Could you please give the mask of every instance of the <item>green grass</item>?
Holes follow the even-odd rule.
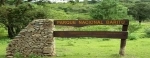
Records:
[[[6,48],[7,46],[9,41],[7,37],[0,37],[0,58],[5,58],[6,52]]]
[[[52,58],[148,58],[150,57],[149,53],[150,55],[150,40],[149,38],[145,39],[132,40],[131,42],[131,40],[129,41],[128,39],[125,52],[127,54],[123,57],[120,57],[118,53],[119,52],[120,40],[118,39],[112,39],[108,41],[103,41],[102,39],[98,38],[89,38],[91,39],[85,38],[81,39],[77,38],[55,38],[56,40],[56,48],[57,56]],[[10,40],[5,39],[7,40],[0,40],[0,58],[4,58],[6,53],[5,54],[6,50],[5,52],[8,43],[6,43]],[[46,58],[45,56],[44,58]]]
[[[86,37],[78,38],[55,38],[56,40],[56,48],[57,56],[51,57],[52,58],[149,58],[150,56],[150,38],[147,38],[145,35],[145,29],[149,28],[149,22],[146,22],[142,23],[140,28],[136,30],[133,28],[133,27],[129,29],[133,29],[133,31],[135,30],[133,33],[133,36],[137,37],[137,40],[128,40],[127,43],[125,53],[126,55],[124,57],[120,57],[118,53],[119,53],[120,41],[119,39],[113,39],[104,41],[100,38],[90,38]],[[78,30],[82,31],[84,30],[91,31],[95,30],[96,31],[106,30],[107,31],[121,31],[121,26],[90,26],[87,26],[79,28],[69,27],[65,27],[64,30]],[[7,36],[7,31],[3,29],[5,28],[0,28],[0,58],[5,58],[6,52],[6,48],[10,40],[6,37],[4,36]],[[135,24],[137,24],[134,26],[139,26],[137,22],[131,22],[132,24],[129,25],[131,25],[134,23]],[[46,58],[48,57],[44,57],[42,58]],[[63,28],[62,26],[60,27]],[[60,28],[59,26],[58,28]],[[62,30],[64,29],[60,29]]]

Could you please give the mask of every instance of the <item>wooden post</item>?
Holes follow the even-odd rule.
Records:
[[[120,49],[119,54],[122,56],[124,56],[125,52],[124,52],[126,44],[126,39],[128,38],[122,38],[121,41],[120,45]],[[123,25],[122,27],[122,31],[127,31],[128,27],[128,25]]]

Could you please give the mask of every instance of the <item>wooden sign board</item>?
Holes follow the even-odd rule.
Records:
[[[126,39],[128,34],[128,32],[124,31],[121,32],[117,31],[119,32],[115,31],[54,31],[53,35],[54,33],[54,37],[94,37],[107,38],[117,38]]]
[[[129,20],[54,20],[54,25],[60,25],[71,26],[80,27],[88,25],[123,25],[122,27],[122,31],[54,31],[53,34],[54,37],[93,37],[108,38],[120,38],[121,40],[120,49],[119,53],[120,55],[124,55],[124,49],[126,44],[126,40],[128,36],[128,32],[127,31],[129,23]]]
[[[129,20],[54,20],[54,25],[70,25],[74,26],[77,25],[75,26],[82,25],[128,25],[129,24]]]

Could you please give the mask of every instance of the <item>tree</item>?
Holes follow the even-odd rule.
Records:
[[[0,0],[0,6],[5,4],[5,2],[9,4],[13,4],[13,2],[16,2],[16,6],[17,6],[23,1],[21,0],[13,0],[15,1],[11,0]]]
[[[150,2],[150,0],[140,0],[143,2]]]
[[[22,0],[16,0],[16,5],[17,7],[20,3],[21,5]]]
[[[95,19],[123,19],[127,17],[128,16],[127,13],[127,7],[124,6],[118,3],[120,2],[117,0],[118,1],[110,0],[103,0],[103,1],[99,3],[99,4],[94,7],[95,8],[91,10],[90,15]]]
[[[80,1],[78,0],[74,0],[78,3]]]
[[[84,4],[85,6],[88,2],[88,0],[84,0]]]
[[[98,1],[96,0],[91,0],[91,3],[96,3]]]
[[[133,16],[135,19],[139,21],[139,24],[142,24],[140,23],[150,17],[150,5],[147,3],[139,2],[141,3],[137,3],[131,7],[129,7],[129,9],[128,14]]]
[[[73,5],[75,5],[77,3],[73,0],[68,1]]]
[[[24,28],[28,23],[34,19],[42,19],[46,18],[46,14],[47,15],[43,8],[42,7],[38,7],[40,8],[34,6],[34,4],[32,5],[33,4],[24,3],[26,4],[21,4],[16,7],[12,5],[13,6],[9,6],[3,5],[5,6],[0,7],[0,23],[3,23],[7,29],[8,30],[8,34],[9,38],[12,38],[18,34],[19,31],[20,33],[20,30]]]
[[[5,4],[5,0],[0,0],[0,6]]]

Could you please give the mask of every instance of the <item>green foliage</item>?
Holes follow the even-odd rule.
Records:
[[[145,30],[146,36],[146,37],[150,37],[150,28],[149,28]]]
[[[14,30],[14,36],[23,28],[30,22],[35,19],[46,19],[44,18],[53,19],[85,19],[119,19],[128,18],[133,19],[131,15],[129,17],[127,14],[127,7],[133,6],[135,4],[127,5],[122,4],[117,0],[105,0],[98,3],[88,4],[85,5],[84,2],[82,3],[77,3],[73,5],[74,4],[68,3],[58,3],[51,4],[45,3],[41,4],[33,3],[28,3],[28,2],[21,4],[16,7],[14,6],[16,5],[5,5],[1,7],[0,8],[0,22],[5,25],[6,30],[9,30],[10,28]],[[80,29],[87,30],[117,30],[118,27],[113,29],[109,27],[103,26],[105,27],[93,27],[89,26],[91,27],[84,27]],[[129,32],[132,33],[136,30],[140,29],[139,28],[138,26],[134,25],[131,24],[129,27]],[[87,0],[83,0],[86,2],[87,2]],[[91,1],[95,1],[97,0],[93,0]],[[10,35],[9,33],[10,31],[7,33]],[[14,27],[9,27],[12,26]]]
[[[7,36],[6,30],[4,28],[0,28],[0,37],[3,36]]]
[[[0,37],[7,36],[7,30],[5,29],[5,25],[1,23],[0,24]]]
[[[89,12],[88,14],[90,7],[91,9],[91,5],[88,5],[88,6],[81,4],[83,3],[78,3],[74,5],[73,5],[69,3],[63,4],[59,3],[61,4],[47,4],[44,6],[44,10],[45,8],[47,10],[48,18],[55,19],[91,19],[92,18],[89,14]]]
[[[30,3],[26,2],[26,3],[21,4],[16,7],[14,6],[16,5],[5,5],[1,7],[0,8],[0,23],[3,23],[8,31],[8,34],[10,38],[12,38],[16,35],[17,35],[19,31],[23,28],[30,22],[35,19],[42,19],[46,18],[53,19],[93,19],[91,18],[93,17],[89,16],[89,12],[88,14],[89,10],[87,10],[91,8],[91,5],[84,5],[81,3],[80,3],[73,5],[69,3],[63,4],[46,4],[48,3],[40,4]]]
[[[59,11],[51,9],[48,10],[49,13],[46,14],[48,14],[48,18],[51,19],[68,19],[68,15],[64,12],[63,11]]]
[[[129,33],[133,33],[139,29],[142,28],[140,25],[136,24],[130,24],[128,28]]]
[[[76,3],[76,2],[72,0],[68,1],[73,5],[77,4]]]
[[[91,6],[82,5],[84,4],[80,3],[74,5],[68,3],[66,4],[65,4],[61,5],[63,4],[57,5],[56,3],[55,8],[57,7],[56,11],[57,10],[62,10],[66,12],[66,13],[70,13],[68,12],[73,13],[79,13],[77,14],[82,13],[87,13],[89,11],[90,7]]]
[[[134,5],[130,7],[129,6],[129,11],[127,12],[135,18],[135,19],[139,21],[140,24],[140,21],[143,21],[150,17],[150,10],[149,12],[150,8],[150,4],[148,3],[138,2],[140,3],[137,3]]]
[[[143,2],[150,2],[150,0],[140,0]]]
[[[91,10],[91,16],[95,19],[122,19],[128,17],[127,12],[127,7],[124,6],[119,3],[118,0],[117,1],[111,0],[105,0],[99,3],[99,4],[95,6],[95,8]]]
[[[76,0],[74,1],[79,2],[79,0]]]
[[[91,0],[91,3],[96,3],[98,1],[96,0]]]
[[[128,35],[128,39],[131,40],[137,40],[139,38],[136,34],[132,33]]]
[[[140,2],[142,0],[121,0],[121,2],[130,3]]]
[[[91,19],[93,18],[89,15],[85,14],[75,14],[78,16],[75,18],[81,20],[79,19],[83,20],[82,19],[88,20],[86,19]]]
[[[21,4],[16,7],[14,5],[10,6],[11,5],[6,6],[8,5],[5,6],[5,5],[1,7],[0,8],[0,23],[3,23],[8,30],[8,34],[10,38],[12,38],[16,35],[17,35],[20,30],[25,27],[28,23],[34,19],[42,19],[47,18],[47,14],[42,7],[43,6],[39,6],[34,4],[24,3],[25,4]]]
[[[87,5],[88,4],[88,0],[84,0],[83,4],[84,2],[84,5]]]
[[[6,0],[6,3],[12,5],[16,2],[13,0]]]

